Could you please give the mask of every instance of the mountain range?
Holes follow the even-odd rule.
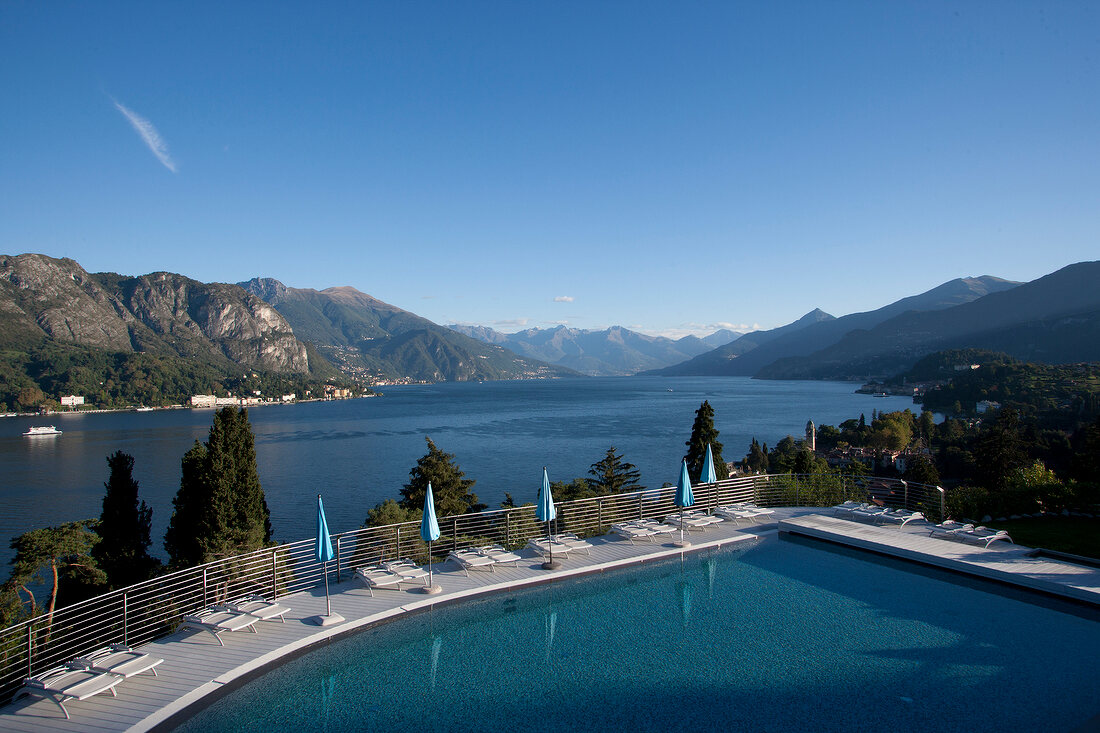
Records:
[[[687,336],[676,340],[646,335],[618,326],[602,330],[584,330],[559,326],[547,329],[534,328],[510,334],[505,334],[483,326],[469,326],[453,324],[449,328],[486,343],[500,345],[520,355],[566,367],[591,376],[622,376],[676,364],[709,351],[713,348],[706,340],[693,336]],[[735,332],[725,331],[706,337],[724,344],[739,337]]]
[[[976,300],[990,294],[1014,288],[1020,284],[990,276],[963,278],[950,281],[918,295],[906,297],[873,311],[852,314],[837,318],[816,309],[794,323],[775,329],[750,333],[734,342],[699,356],[692,360],[657,371],[664,376],[696,376],[701,375],[754,376],[778,360],[806,356],[831,346],[851,332],[872,328],[892,318],[911,311],[936,311],[948,309]]]
[[[254,278],[237,285],[268,303],[286,319],[299,337],[311,343],[344,373],[370,381],[407,379],[417,381],[464,381],[579,376],[575,371],[518,355],[499,345],[483,342],[459,333],[349,287],[333,287],[322,290],[291,288],[271,278]]]
[[[506,334],[481,326],[443,326],[347,286],[319,290],[292,288],[267,277],[236,284],[203,283],[175,273],[159,272],[138,276],[88,272],[74,261],[33,254],[14,256],[0,255],[0,351],[11,364],[22,363],[17,356],[51,344],[106,353],[163,355],[240,376],[242,368],[326,378],[337,370],[363,381],[453,381],[631,374],[749,376],[780,379],[852,379],[899,374],[926,354],[943,349],[978,348],[1004,352],[1016,358],[1051,363],[1100,360],[1100,262],[1081,262],[1025,284],[988,276],[958,279],[868,312],[835,317],[818,309],[783,327],[744,334],[722,330],[703,339],[692,336],[676,339],[648,336],[618,326],[598,331],[559,327]]]

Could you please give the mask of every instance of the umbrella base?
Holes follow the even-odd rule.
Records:
[[[692,543],[687,540],[677,540],[672,543],[673,547],[684,548],[691,547]]]
[[[337,613],[330,613],[332,614],[314,616],[307,619],[307,622],[320,626],[330,626],[345,622],[344,617]]]
[[[546,561],[541,566],[542,569],[551,570],[556,570],[562,567],[561,563],[557,561]]]
[[[420,593],[424,594],[433,595],[442,592],[441,586],[437,585],[424,585],[426,586],[421,586],[417,589]]]

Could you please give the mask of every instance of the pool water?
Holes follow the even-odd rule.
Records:
[[[871,555],[833,551],[772,538],[742,546],[578,578],[437,608],[351,635],[292,660],[222,698],[180,726],[180,731],[387,731],[409,729],[452,731],[569,731],[586,729],[648,731],[728,729],[755,731],[1069,731],[1100,713],[1095,681],[1100,679],[1100,622],[1092,611],[1073,612],[995,594]]]

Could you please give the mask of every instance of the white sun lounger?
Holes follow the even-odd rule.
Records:
[[[402,559],[380,563],[382,568],[398,575],[407,580],[414,580],[427,577],[429,576],[429,572],[411,561],[406,559]]]
[[[261,596],[254,596],[235,602],[216,606],[215,610],[225,610],[248,614],[262,620],[270,620],[276,618],[285,623],[284,615],[292,609],[272,601],[268,601]]]
[[[518,562],[523,559],[521,556],[504,548],[502,545],[496,544],[474,548],[477,553],[492,559],[498,564],[511,562],[514,566],[518,566]]]
[[[657,534],[653,529],[630,523],[613,524],[611,530],[614,534],[628,539],[632,544],[639,539],[644,539],[651,541]]]
[[[138,652],[125,645],[115,644],[92,652],[70,662],[68,666],[75,669],[84,669],[94,672],[112,674],[127,678],[135,675],[151,672],[153,676],[158,676],[156,667],[164,661],[149,654]]]
[[[679,530],[675,527],[652,520],[642,519],[640,520],[635,520],[637,526],[651,531],[658,535],[673,534]]]
[[[258,633],[254,625],[261,619],[250,614],[233,611],[208,609],[197,614],[184,616],[180,629],[192,629],[205,631],[214,635],[220,645],[225,646],[220,634],[226,632],[238,631],[247,629],[253,633]]]
[[[573,548],[568,544],[554,540],[549,540],[543,536],[539,538],[533,538],[528,541],[527,547],[543,557],[548,556],[552,552],[566,557]]]
[[[41,674],[25,679],[23,687],[12,697],[13,701],[25,695],[49,699],[59,705],[67,719],[71,719],[64,703],[70,700],[83,700],[109,690],[113,696],[117,696],[114,687],[123,681],[124,677],[120,675],[64,666],[52,669]]]
[[[469,569],[482,569],[487,568],[490,572],[494,571],[493,566],[497,561],[491,557],[483,555],[476,551],[470,550],[451,551],[448,555],[447,560],[454,562],[460,566],[469,578]]]
[[[722,522],[723,518],[700,514],[685,514],[682,519],[679,514],[666,516],[665,523],[688,530],[704,531],[708,527]]]
[[[375,596],[373,592],[374,588],[379,588],[392,587],[397,590],[400,590],[400,583],[405,580],[401,575],[376,566],[365,566],[355,569],[355,576],[368,587],[371,597]]]
[[[870,507],[870,505],[863,503],[849,500],[837,505],[833,506],[834,514],[845,514],[857,509]]]
[[[592,545],[591,544],[572,533],[561,533],[563,534],[553,535],[552,539],[556,542],[563,544],[569,547],[571,551],[582,551],[586,554],[591,554]]]
[[[719,507],[714,510],[714,514],[718,516],[732,521],[736,524],[739,520],[744,519],[748,520],[753,523],[756,523],[758,517],[773,514],[775,510],[753,507],[751,508],[744,505],[734,505],[730,506]]]
[[[948,520],[930,528],[929,536],[933,536],[937,537],[950,539],[957,533],[964,530],[968,531],[974,529],[973,524],[965,524],[952,520]]]
[[[877,522],[883,515],[890,510],[873,504],[868,506],[851,510],[846,514],[850,518],[868,520],[872,522]]]
[[[987,548],[993,542],[999,540],[1004,540],[1012,544],[1012,541],[1006,530],[994,530],[983,526],[979,526],[969,530],[960,530],[954,533],[954,537],[962,541],[976,544],[980,544]]]
[[[908,522],[921,520],[925,519],[924,514],[920,512],[899,509],[897,510],[888,510],[877,517],[879,523],[888,522],[897,524],[904,527]]]

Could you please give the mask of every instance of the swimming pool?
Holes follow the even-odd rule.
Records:
[[[221,698],[182,725],[179,731],[316,731],[404,729],[414,725],[430,730],[573,730],[584,729],[662,731],[674,729],[1022,731],[1071,730],[1098,713],[1094,682],[1100,678],[1100,623],[1093,612],[1072,613],[990,593],[872,555],[833,551],[773,538],[730,549],[691,555],[436,608],[338,640],[290,661]]]

